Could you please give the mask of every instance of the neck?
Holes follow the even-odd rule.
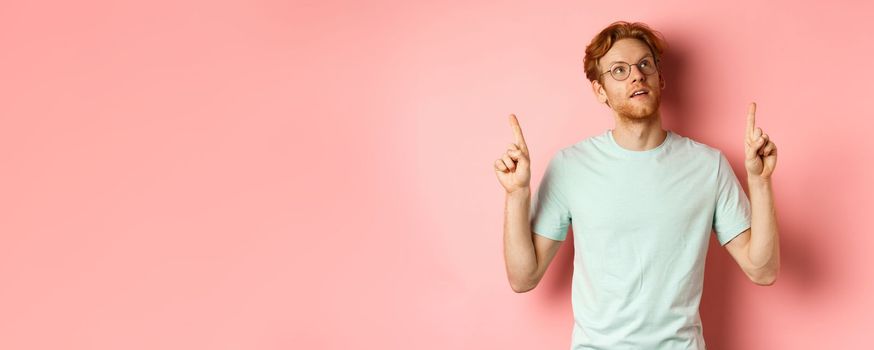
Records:
[[[634,151],[643,151],[652,149],[662,144],[667,136],[667,131],[663,130],[661,126],[660,114],[656,111],[653,115],[645,118],[630,118],[623,116],[616,116],[615,125],[613,132],[613,137],[617,144],[626,149]]]

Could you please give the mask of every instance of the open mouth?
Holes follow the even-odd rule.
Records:
[[[649,93],[649,91],[644,89],[642,89],[634,92],[630,97],[632,99],[638,98],[641,99],[648,97]]]

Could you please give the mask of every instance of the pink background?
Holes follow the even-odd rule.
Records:
[[[784,2],[764,5],[748,0],[704,5],[697,1],[541,2],[297,2],[239,0],[187,2],[5,2],[0,20],[0,349],[566,349],[572,326],[570,291],[572,237],[564,244],[539,288],[527,294],[513,294],[506,279],[502,251],[503,192],[492,171],[493,162],[513,140],[506,114],[517,113],[531,149],[535,187],[554,151],[614,126],[610,111],[595,101],[581,68],[584,47],[602,27],[617,19],[647,22],[668,38],[663,126],[724,151],[745,185],[742,153],[747,102],[758,101],[758,123],[780,148],[774,187],[782,241],[783,271],[774,287],[755,287],[712,238],[701,310],[709,349],[829,349],[874,347],[874,266],[871,253],[874,176],[871,15],[874,5],[861,1]]]

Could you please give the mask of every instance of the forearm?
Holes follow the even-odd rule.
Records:
[[[751,236],[748,247],[748,254],[750,261],[758,273],[766,279],[775,279],[780,265],[779,240],[776,212],[772,191],[772,185],[770,180],[764,180],[754,177],[748,177],[748,184],[750,192],[752,213]]]
[[[528,289],[533,282],[533,277],[538,267],[529,218],[529,209],[531,197],[530,188],[523,188],[507,194],[505,202],[504,243],[504,256],[509,280],[515,289]]]

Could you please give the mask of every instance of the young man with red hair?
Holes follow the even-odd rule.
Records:
[[[516,139],[494,165],[496,175],[506,191],[504,235],[504,253],[509,282],[515,292],[526,292],[536,287],[567,234],[568,226],[573,225],[575,247],[572,298],[574,321],[571,349],[706,349],[698,307],[703,287],[704,265],[711,230],[752,282],[762,286],[774,283],[780,267],[778,232],[770,179],[778,158],[775,144],[755,124],[755,104],[750,104],[744,141],[747,178],[751,200],[747,197],[724,155],[719,150],[662,128],[659,107],[665,83],[659,65],[666,46],[660,34],[641,23],[615,22],[599,33],[586,48],[584,69],[597,99],[612,109],[616,127],[560,150],[550,161],[533,201],[530,189],[529,151],[515,114],[509,117]]]

